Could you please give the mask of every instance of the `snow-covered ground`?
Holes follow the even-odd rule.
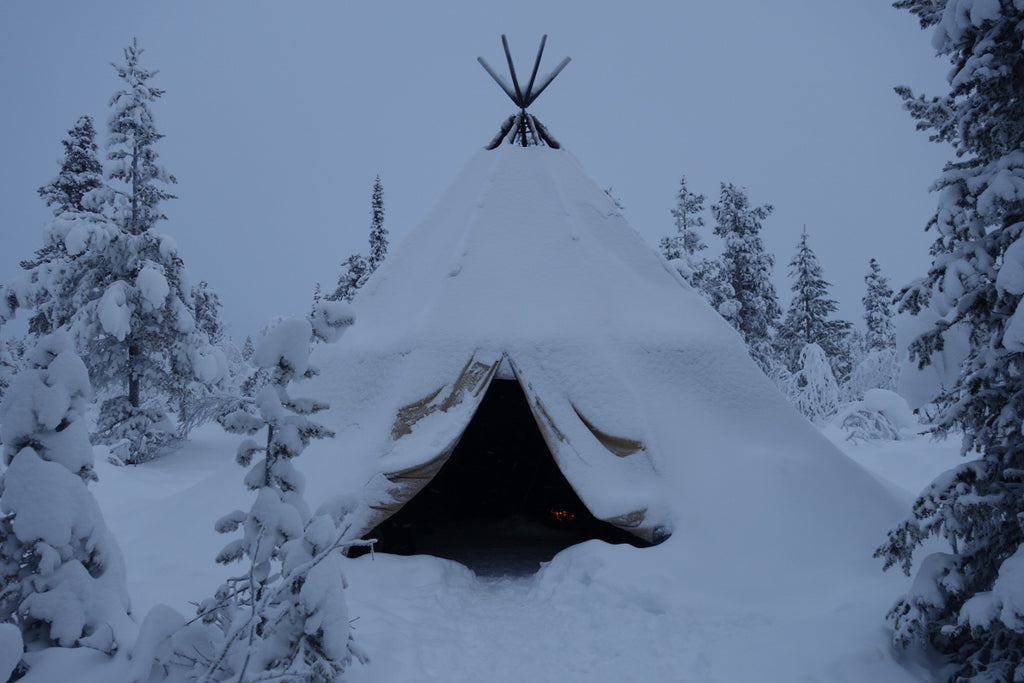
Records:
[[[679,548],[612,546],[593,541],[566,549],[532,576],[479,578],[460,564],[427,556],[366,556],[348,561],[348,597],[359,645],[370,655],[370,663],[350,668],[350,681],[833,681],[928,681],[928,670],[891,649],[882,617],[909,580],[896,572],[850,570],[795,586],[783,576],[760,577],[749,586],[734,579],[745,572],[715,578],[693,571],[700,558],[681,561]],[[155,604],[164,603],[188,615],[195,612],[189,603],[209,596],[230,569],[215,564],[212,559],[227,539],[213,532],[213,521],[232,509],[248,507],[250,495],[241,485],[243,470],[233,462],[237,439],[212,426],[200,430],[181,452],[139,467],[115,467],[105,463],[102,449],[96,448],[100,481],[92,487],[125,554],[134,614],[139,622]],[[958,461],[956,441],[936,443],[925,437],[880,444],[851,444],[837,431],[826,435],[907,502],[936,474]],[[85,650],[51,651],[36,660],[24,683],[127,681],[130,663]],[[749,556],[750,567],[758,567],[758,557]]]

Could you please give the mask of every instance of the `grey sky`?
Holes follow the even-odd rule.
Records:
[[[747,186],[753,204],[774,203],[775,212],[765,225],[765,241],[776,256],[776,280],[784,306],[790,301],[786,269],[804,224],[845,317],[859,323],[867,259],[876,256],[896,287],[925,272],[931,238],[922,232],[936,199],[926,191],[950,153],[915,130],[891,88],[903,83],[932,95],[941,92],[947,64],[935,56],[914,18],[880,0],[837,3],[818,0],[736,0],[732,2],[514,2],[199,2],[23,2],[0,3],[0,205],[3,211],[0,281],[18,274],[18,263],[41,244],[41,229],[50,213],[34,191],[57,173],[61,140],[80,114],[93,114],[104,141],[108,98],[119,84],[109,64],[135,35],[141,41],[144,66],[161,70],[153,82],[168,92],[153,109],[161,132],[160,160],[179,180],[160,229],[175,237],[194,280],[205,279],[220,293],[233,334],[241,340],[272,315],[305,313],[316,281],[332,290],[339,262],[354,250],[366,250],[371,182],[380,173],[393,243],[421,219],[477,148],[488,142],[514,107],[474,60],[479,55],[505,71],[499,36],[507,32],[517,63],[530,64],[542,33],[549,34],[543,69],[570,55],[573,61],[531,109],[598,182],[622,199],[630,222],[653,244],[673,229],[669,213],[681,174],[713,203],[721,180]],[[705,241],[718,248],[709,224]]]

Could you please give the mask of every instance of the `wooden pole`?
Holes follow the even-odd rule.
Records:
[[[502,34],[501,38],[510,73],[517,97],[515,103],[519,106],[524,109],[526,108],[525,101],[521,90],[518,81],[506,35]]]
[[[539,67],[546,42],[547,36],[545,33],[542,37],[535,62],[525,94],[527,101],[532,101],[531,95]]]

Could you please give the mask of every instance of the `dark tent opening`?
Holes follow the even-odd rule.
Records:
[[[368,537],[377,538],[376,551],[398,554],[428,554],[459,561],[482,575],[529,573],[566,547],[591,539],[648,547],[648,542],[591,516],[557,466],[530,411],[526,398],[517,380],[494,380],[488,389],[476,413],[451,456],[431,482],[392,517],[379,525]]]

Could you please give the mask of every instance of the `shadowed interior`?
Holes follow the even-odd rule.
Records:
[[[377,538],[376,551],[398,554],[428,554],[461,561],[479,574],[523,573],[532,571],[566,547],[590,539],[648,547],[648,542],[592,516],[558,468],[529,409],[526,397],[517,381],[493,379],[476,413],[451,456],[425,488],[368,536]]]

